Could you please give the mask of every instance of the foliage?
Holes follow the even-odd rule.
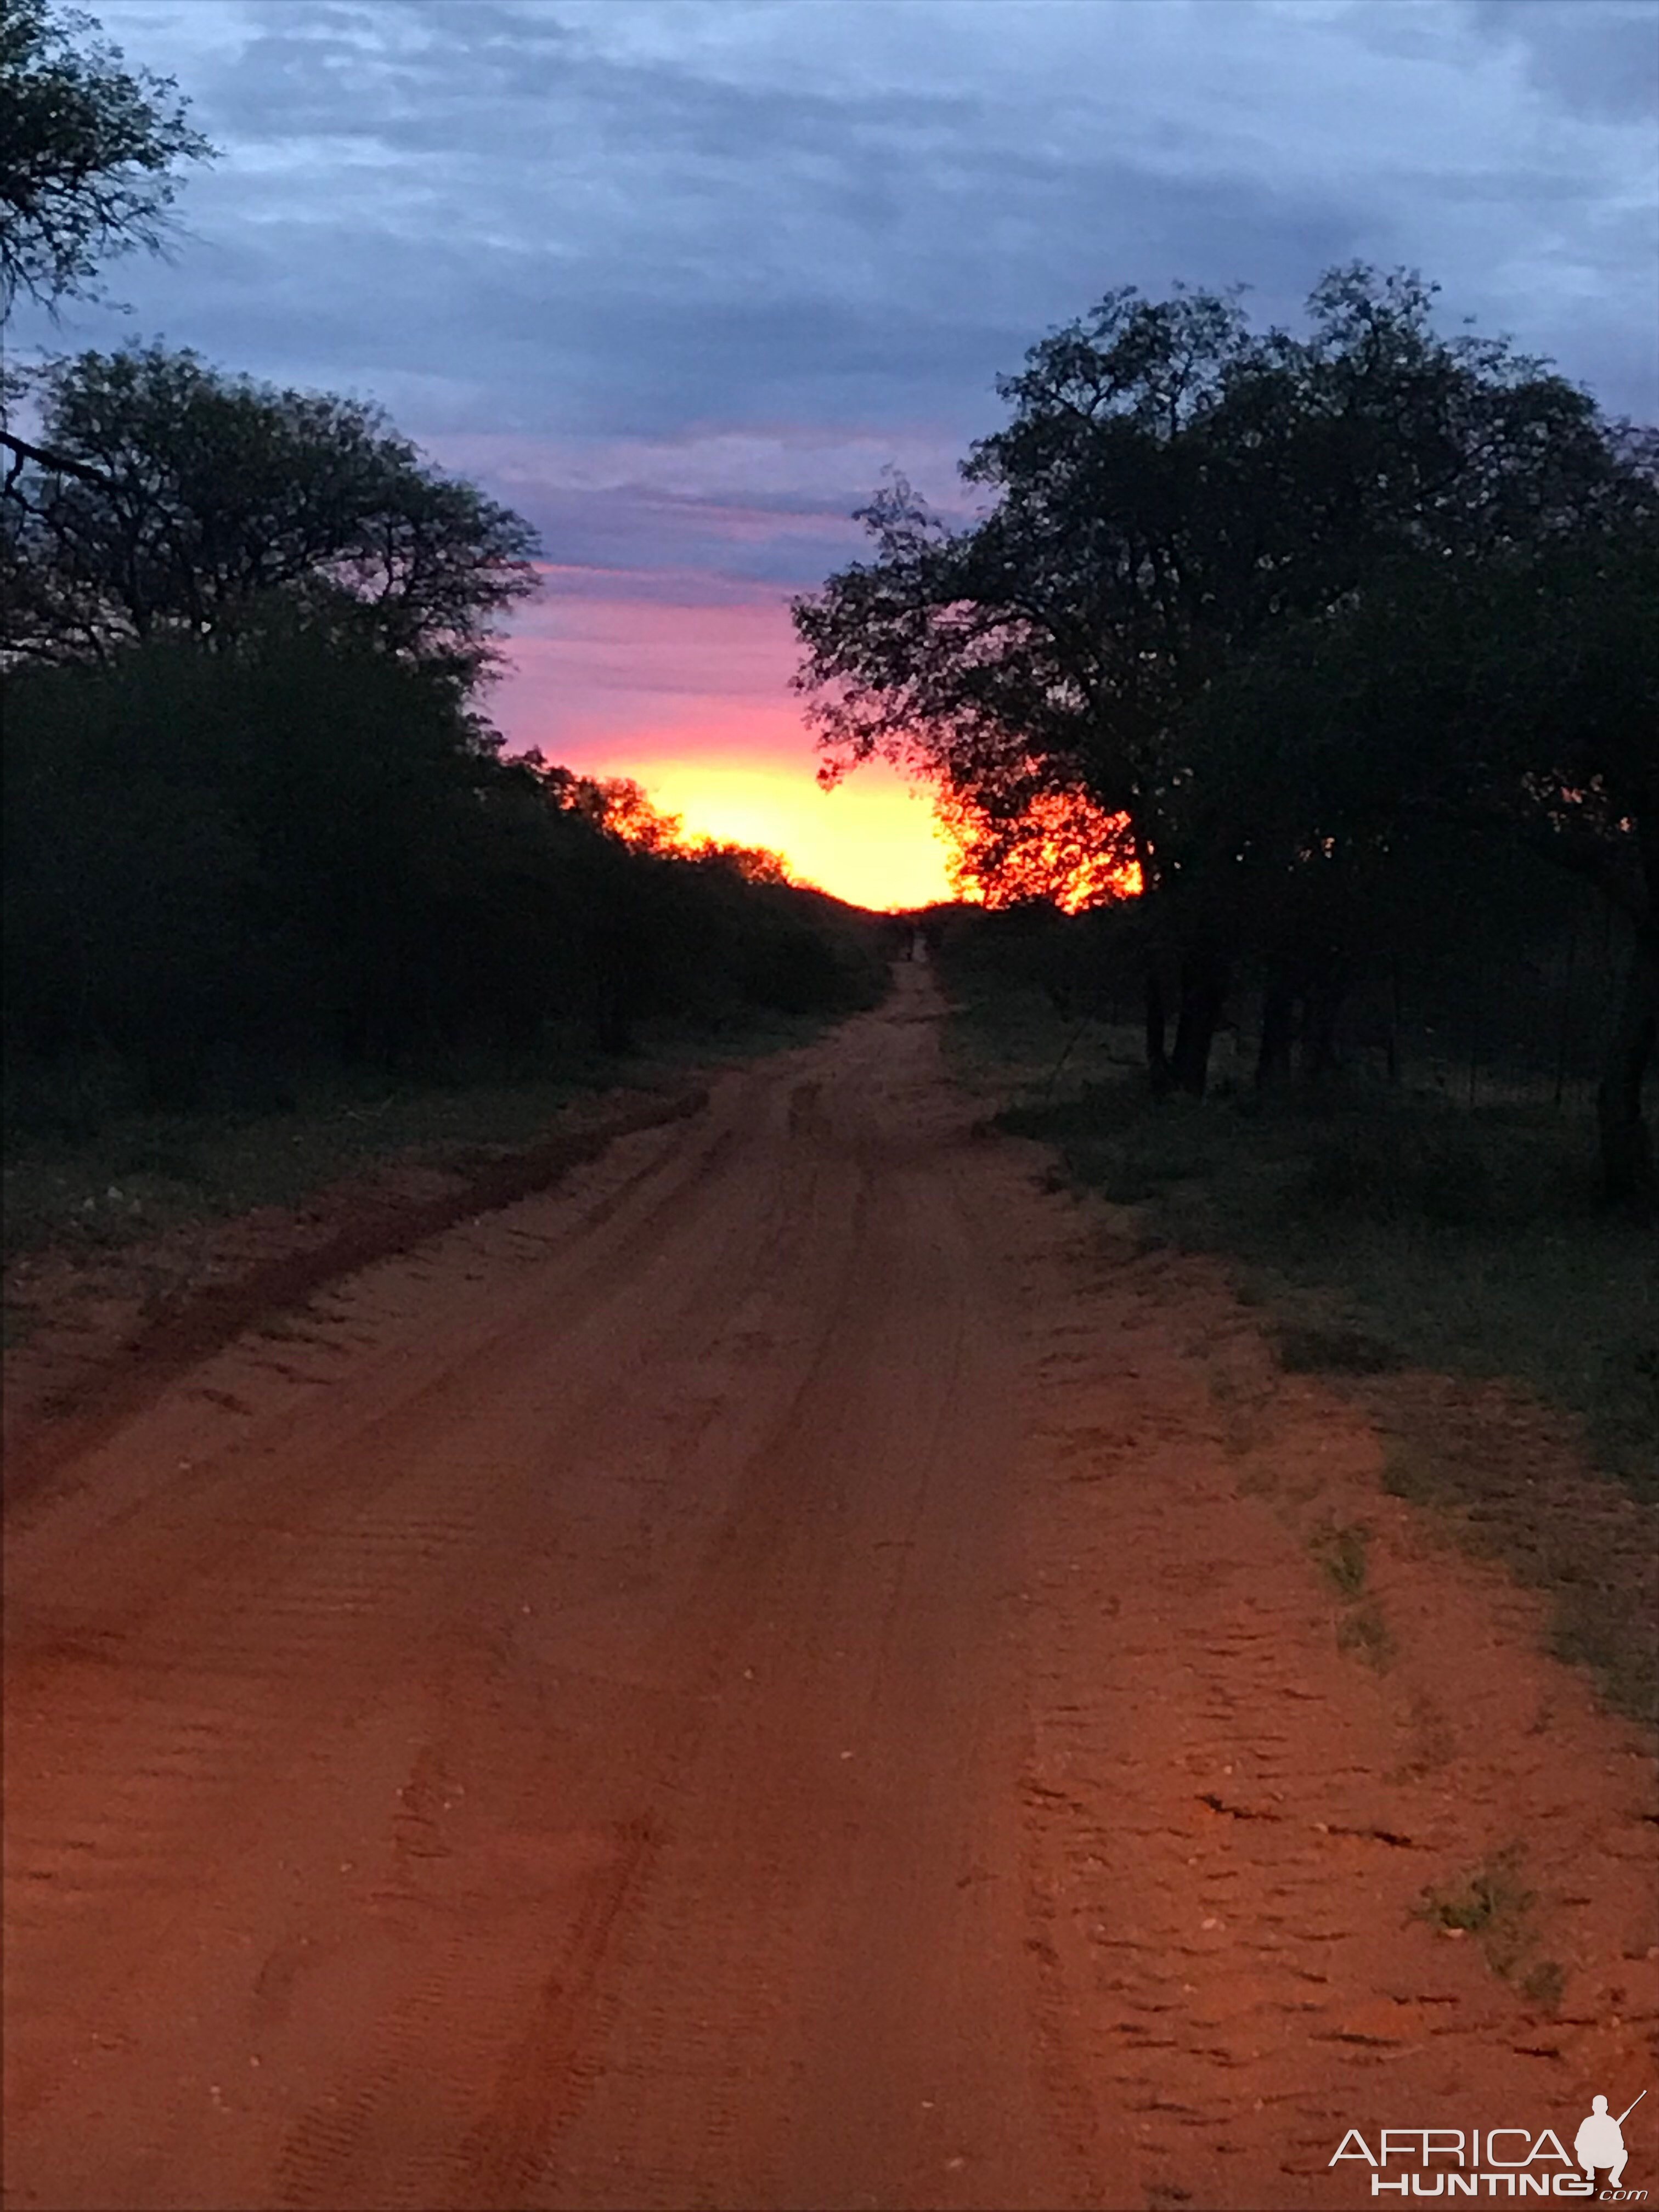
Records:
[[[1430,1369],[1521,1378],[1529,1391],[1581,1418],[1600,1462],[1644,1498],[1659,1497],[1659,1255],[1645,1226],[1599,1207],[1583,1152],[1589,1116],[1582,1104],[1553,1105],[1557,1038],[1538,1031],[1535,1000],[1514,1000],[1515,1042],[1476,1104],[1432,1054],[1440,1038],[1460,1036],[1462,979],[1413,976],[1415,1018],[1399,1082],[1355,1065],[1328,1083],[1262,1097],[1248,1081],[1222,1079],[1206,1103],[1153,1099],[1136,1074],[1133,1031],[1107,1018],[1066,1022],[1046,985],[1069,940],[1085,947],[1120,918],[1111,914],[1034,919],[959,911],[940,948],[942,974],[957,1005],[960,1047],[999,1087],[1017,1070],[1021,1091],[1004,1126],[1058,1146],[1072,1174],[1116,1201],[1150,1206],[1150,1224],[1200,1249],[1234,1254],[1280,1315],[1272,1328],[1283,1365],[1353,1376]]]
[[[1521,556],[1510,548],[1446,573],[1419,562],[1386,573],[1334,617],[1291,627],[1209,692],[1194,717],[1194,751],[1209,789],[1211,875],[1235,880],[1235,905],[1286,977],[1308,969],[1310,948],[1347,981],[1431,929],[1468,929],[1456,908],[1473,886],[1517,948],[1528,933],[1523,908],[1540,902],[1540,863],[1582,877],[1618,914],[1631,936],[1623,1012],[1610,1037],[1600,1105],[1602,1179],[1608,1197],[1638,1203],[1652,1195],[1651,1152],[1641,1118],[1641,1089],[1659,1024],[1659,496],[1650,448],[1634,456],[1595,523]],[[1492,909],[1491,855],[1511,854],[1519,903],[1501,916]]]
[[[1077,795],[1121,829],[1143,894],[1146,1058],[1155,1085],[1202,1093],[1243,957],[1263,971],[1262,1080],[1285,1073],[1298,1030],[1310,1073],[1333,1067],[1343,1003],[1424,936],[1463,928],[1495,850],[1506,845],[1590,875],[1634,924],[1627,1007],[1603,1078],[1600,1141],[1607,1195],[1640,1203],[1653,1188],[1639,1093],[1659,1021],[1659,954],[1652,939],[1659,515],[1652,442],[1603,420],[1589,397],[1504,342],[1440,334],[1421,278],[1353,267],[1330,271],[1312,294],[1304,334],[1253,328],[1237,296],[1182,290],[1158,302],[1126,288],[1031,349],[1024,370],[1000,385],[1011,419],[972,447],[962,472],[991,502],[969,525],[949,530],[897,479],[865,512],[873,551],[795,604],[804,691],[832,775],[884,753],[933,781],[946,818],[969,824],[967,886],[997,902],[1030,887],[1054,896],[1054,812]]]
[[[939,962],[957,1010],[950,1036],[957,1064],[994,1097],[1018,1099],[1000,1124],[1058,1147],[1066,1178],[1134,1210],[1103,1225],[1117,1265],[1170,1244],[1219,1256],[1286,1370],[1314,1373],[1359,1402],[1382,1437],[1396,1439],[1382,1475],[1386,1486],[1447,1515],[1458,1540],[1504,1562],[1548,1595],[1557,1649],[1591,1666],[1616,1707],[1651,1722],[1659,1717],[1659,1656],[1651,1632],[1659,1486],[1659,1255],[1649,1228],[1597,1205],[1583,1155],[1589,1116],[1571,1090],[1554,1105],[1557,1040],[1524,992],[1513,1001],[1518,1050],[1493,1067],[1476,1104],[1431,1056],[1440,1036],[1461,1037],[1455,994],[1420,995],[1399,1084],[1352,1065],[1333,1081],[1265,1095],[1223,1074],[1206,1103],[1152,1099],[1137,1073],[1133,1032],[1107,1018],[1066,1023],[1043,983],[1066,946],[1112,935],[1123,915],[993,915],[959,909],[942,935]],[[1582,887],[1565,877],[1553,888],[1573,898]]]
[[[493,621],[535,587],[531,526],[466,482],[441,475],[371,406],[353,399],[279,389],[213,370],[191,353],[149,345],[58,361],[42,375],[43,445],[10,474],[3,503],[7,651],[15,658],[58,659],[107,654],[131,640],[173,634],[223,642],[259,620],[273,599],[326,633],[369,636],[382,648],[466,687],[489,667]]]
[[[1349,1601],[1358,1597],[1364,1587],[1367,1577],[1370,1532],[1364,1524],[1355,1523],[1321,1529],[1315,1542],[1324,1572],[1338,1595]]]
[[[46,0],[8,0],[0,20],[0,312],[8,312],[20,292],[51,307],[64,297],[94,297],[96,271],[106,259],[137,247],[154,249],[162,241],[179,163],[209,158],[213,149],[186,121],[186,107],[172,80],[126,67],[118,49],[92,39],[95,26],[83,15],[55,9]]]
[[[36,667],[15,673],[5,723],[5,996],[14,1060],[45,1072],[33,1095],[72,1120],[89,1070],[128,1069],[137,1101],[181,1108],[221,1095],[227,1079],[267,1089],[283,1071],[327,1064],[426,1071],[479,1051],[544,1052],[566,1034],[626,1050],[640,1023],[670,1015],[718,1023],[746,1006],[798,1012],[869,1002],[877,965],[861,935],[832,901],[748,877],[717,855],[692,860],[635,849],[572,805],[565,772],[507,760],[444,677],[388,656],[362,634],[330,635],[280,607],[241,630],[229,648],[176,636],[150,637],[94,664]]]
[[[544,776],[560,789],[561,802],[635,850],[728,868],[752,883],[787,884],[790,879],[787,866],[781,855],[765,848],[750,847],[702,834],[687,837],[681,817],[659,810],[635,779],[627,777],[596,778],[580,776],[563,769],[544,769]],[[532,756],[538,766],[543,766],[538,754]]]
[[[963,475],[995,496],[991,512],[963,531],[950,532],[897,481],[864,514],[877,550],[796,604],[805,690],[834,771],[883,750],[898,754],[951,790],[996,795],[1034,759],[1076,776],[1103,810],[1128,814],[1149,888],[1194,866],[1182,710],[1285,621],[1338,611],[1384,561],[1408,554],[1467,555],[1504,542],[1526,520],[1550,532],[1596,500],[1609,471],[1589,401],[1502,343],[1437,336],[1421,281],[1352,268],[1331,273],[1310,301],[1310,335],[1252,331],[1236,298],[1182,291],[1160,303],[1126,289],[1031,350],[1024,373],[1000,383],[1013,419],[972,448]]]
[[[9,695],[4,731],[7,1091],[29,1128],[74,1139],[129,1114],[271,1107],[319,1071],[429,1075],[484,1054],[538,1063],[632,1048],[642,1023],[835,1012],[872,1000],[882,976],[874,937],[836,902],[791,887],[777,855],[684,834],[625,780],[600,784],[534,758],[509,763],[475,702],[496,660],[499,619],[536,586],[531,526],[469,483],[441,474],[369,404],[260,384],[156,343],[62,359],[5,378],[5,398],[36,407],[37,436],[7,428],[0,551]],[[169,82],[125,70],[82,17],[54,15],[46,0],[10,0],[0,31],[0,278],[46,303],[88,289],[101,257],[160,241],[179,162],[206,154]]]

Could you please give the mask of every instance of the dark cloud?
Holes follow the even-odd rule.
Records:
[[[635,578],[629,592],[639,592],[638,556],[647,548],[653,567],[675,579],[671,597],[678,604],[685,576],[710,575],[752,597],[754,586],[770,586],[780,593],[808,588],[847,556],[854,537],[848,518],[867,495],[867,487],[848,485],[824,500],[684,497],[637,485],[603,492],[514,487],[514,503],[535,523],[562,567]]]
[[[1467,0],[1476,31],[1519,52],[1531,83],[1570,111],[1585,118],[1633,122],[1659,115],[1659,10],[1645,0]]]

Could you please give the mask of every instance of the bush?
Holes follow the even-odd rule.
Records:
[[[627,1049],[641,1021],[666,1016],[714,1024],[752,1010],[800,1016],[871,1003],[883,971],[871,926],[823,896],[749,879],[736,865],[663,856],[632,848],[565,802],[570,778],[498,757],[498,745],[447,678],[404,665],[362,639],[325,635],[280,611],[229,648],[168,640],[133,647],[104,666],[56,666],[14,673],[5,721],[4,994],[16,1084],[33,1127],[82,1127],[97,1114],[93,1068],[127,1070],[139,1105],[222,1110],[282,1096],[290,1068],[361,1063],[428,1074],[476,1052],[533,1053],[573,1027],[609,1050]]]
[[[1474,1137],[1468,1131],[1423,1127],[1381,1115],[1316,1140],[1299,1182],[1297,1197],[1314,1210],[1382,1223],[1418,1221],[1448,1229],[1475,1228],[1492,1223],[1500,1211],[1499,1193],[1492,1167]]]

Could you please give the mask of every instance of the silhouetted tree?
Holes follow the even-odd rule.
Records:
[[[634,846],[564,801],[578,777],[500,756],[499,743],[447,684],[358,636],[331,636],[277,603],[227,643],[154,636],[94,663],[34,665],[13,673],[4,725],[4,965],[8,1045],[56,1073],[56,1089],[73,1092],[79,1068],[107,1060],[131,1071],[142,1097],[178,1107],[215,1103],[228,1066],[259,1071],[355,1062],[418,1073],[477,1049],[543,1050],[574,1028],[608,1049],[626,1049],[641,1021],[665,1016],[718,1023],[746,1008],[826,1012],[868,1001],[876,971],[856,925],[835,902],[753,875],[720,853],[660,854]]]
[[[98,1117],[92,1068],[109,1103],[270,1106],[287,1092],[286,1071],[362,1061],[395,1071],[443,1070],[472,1050],[555,1051],[567,1030],[623,1050],[642,1019],[839,1010],[869,1002],[880,985],[872,937],[837,902],[792,886],[776,854],[684,833],[626,779],[599,783],[534,759],[510,761],[474,702],[495,659],[499,618],[536,586],[530,526],[470,483],[440,473],[372,405],[256,383],[155,343],[6,373],[0,397],[35,402],[40,423],[1,428],[0,653],[5,660],[3,944],[8,1085],[25,1061],[33,1120],[76,1132]],[[91,27],[37,0],[0,0],[0,289],[44,301],[88,291],[102,257],[160,240],[178,162],[207,153],[169,82],[125,70],[111,48],[76,44]]]
[[[1637,1201],[1652,1192],[1651,1146],[1642,1119],[1641,1094],[1659,1020],[1659,482],[1650,443],[1620,440],[1620,471],[1572,529],[1507,542],[1458,562],[1431,556],[1381,570],[1332,614],[1290,625],[1207,691],[1187,720],[1195,845],[1211,883],[1230,884],[1235,915],[1268,963],[1263,1066],[1286,1049],[1288,1002],[1316,1007],[1379,962],[1432,933],[1470,927],[1463,899],[1495,900],[1506,848],[1532,870],[1555,866],[1586,880],[1620,917],[1631,945],[1625,990],[1598,1095],[1602,1182],[1610,1199]],[[1526,933],[1522,910],[1493,917],[1512,945]]]
[[[1199,788],[1186,726],[1198,701],[1289,623],[1339,613],[1384,565],[1410,557],[1462,562],[1511,544],[1544,541],[1593,514],[1619,470],[1589,398],[1502,343],[1438,336],[1430,320],[1432,290],[1413,276],[1334,270],[1312,295],[1309,335],[1252,331],[1237,298],[1182,291],[1159,303],[1126,289],[1032,349],[1024,373],[1000,384],[1012,420],[973,447],[962,473],[994,495],[990,512],[965,529],[948,531],[898,482],[865,511],[875,552],[795,605],[802,675],[832,775],[878,752],[908,761],[945,793],[1004,816],[1008,792],[1037,764],[1060,787],[1079,787],[1105,814],[1126,816],[1135,859],[1178,969],[1179,1028],[1166,1062],[1158,1009],[1148,1010],[1153,1079],[1200,1092],[1237,945],[1237,879],[1212,867],[1214,810]]]
[[[41,380],[46,428],[5,488],[6,647],[15,656],[52,659],[108,653],[131,639],[172,633],[217,641],[234,635],[274,595],[324,629],[363,635],[399,656],[467,687],[491,662],[493,623],[514,602],[536,590],[532,527],[465,480],[442,476],[370,405],[348,398],[280,389],[213,370],[194,355],[152,346],[84,355],[52,365]]]
[[[118,49],[94,38],[95,24],[80,13],[56,9],[45,0],[7,0],[0,16],[0,313],[8,312],[20,292],[52,308],[63,296],[91,296],[99,266],[120,253],[162,243],[180,163],[210,158],[211,146],[186,120],[186,106],[173,80],[126,67]]]
[[[935,799],[938,821],[955,849],[947,871],[958,897],[973,896],[994,909],[1041,898],[1069,913],[1119,900],[1139,891],[1139,879],[1127,816],[1107,816],[1080,787],[1056,782],[1052,768],[1033,762],[1030,778],[1024,787],[1007,776],[993,793],[943,791]]]

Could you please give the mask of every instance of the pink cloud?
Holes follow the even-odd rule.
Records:
[[[788,684],[795,665],[795,644],[786,606],[776,602],[678,605],[586,596],[546,599],[524,619],[510,646],[511,671],[492,696],[493,716],[514,747],[533,745],[574,763],[595,746],[611,747],[619,732],[675,737],[677,751],[694,738],[730,750],[793,753],[811,774],[812,747]]]

